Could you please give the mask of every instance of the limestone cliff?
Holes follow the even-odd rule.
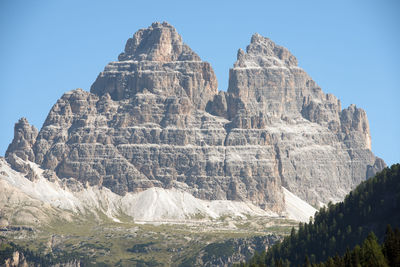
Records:
[[[142,29],[135,33],[133,37],[128,40],[126,44],[125,51],[118,56],[119,61],[109,63],[91,87],[91,92],[100,96],[108,92],[113,100],[129,99],[135,96],[135,94],[146,91],[167,97],[171,96],[184,97],[190,99],[193,106],[199,109],[203,109],[207,103],[217,92],[217,81],[214,73],[209,63],[201,61],[200,57],[185,44],[182,41],[181,37],[172,26],[165,22],[162,24],[158,23],[154,23],[147,29]]]
[[[8,161],[18,170],[16,156],[34,161],[43,168],[54,171],[59,178],[75,178],[85,184],[104,186],[119,194],[144,190],[151,187],[177,188],[203,199],[249,200],[263,208],[279,212],[285,209],[282,186],[313,204],[326,203],[331,200],[339,200],[356,185],[384,166],[384,162],[373,155],[366,113],[353,105],[343,110],[336,96],[324,94],[318,86],[297,64],[297,60],[288,50],[257,34],[253,36],[246,52],[239,50],[238,59],[230,71],[228,92],[217,91],[217,82],[212,68],[187,46],[173,27],[167,23],[153,23],[149,28],[140,30],[127,42],[124,52],[118,56],[119,61],[109,63],[96,79],[89,92],[78,89],[65,93],[52,108],[38,135],[30,126],[16,126],[16,135],[6,154]]]
[[[227,144],[240,142],[241,145],[249,147],[260,144],[263,139],[263,150],[274,151],[281,184],[292,192],[314,204],[325,203],[331,200],[337,201],[363,180],[375,174],[377,170],[381,170],[385,165],[381,159],[375,157],[371,151],[371,140],[368,121],[365,111],[352,105],[343,111],[339,100],[331,94],[324,94],[320,87],[297,64],[297,59],[285,48],[277,45],[269,39],[256,34],[252,38],[246,52],[240,49],[234,66],[230,71],[229,87],[227,92],[220,92],[206,108],[212,114],[224,117],[230,121],[230,130],[227,137]]]

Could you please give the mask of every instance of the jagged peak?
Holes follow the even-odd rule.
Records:
[[[121,61],[131,60],[140,61],[144,60],[153,61],[169,62],[174,61],[201,61],[200,57],[188,46],[184,44],[181,37],[173,26],[166,22],[161,23],[159,22],[154,22],[149,28],[139,30],[126,42],[125,51],[119,55],[118,59]]]
[[[26,117],[21,117],[16,124],[16,126],[19,125],[30,125]]]
[[[235,68],[268,67],[293,67],[297,66],[297,61],[296,57],[291,54],[287,48],[278,45],[268,38],[264,37],[257,33],[254,33],[251,38],[251,42],[246,49],[246,53],[241,49],[239,49],[237,57],[237,61],[234,65]]]
[[[31,148],[35,141],[38,134],[38,131],[35,126],[31,125],[25,117],[21,117],[18,121],[14,126],[14,137],[12,143],[9,145],[5,154],[6,157],[9,157],[9,155],[15,153],[19,157],[23,159],[27,159],[34,160],[34,155]]]
[[[37,130],[35,126],[31,125],[26,117],[22,117],[17,121],[14,126],[15,136],[16,136],[18,132],[25,132],[27,128],[29,131],[33,131],[37,133]]]

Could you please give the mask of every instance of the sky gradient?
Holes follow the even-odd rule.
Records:
[[[372,151],[389,165],[400,161],[400,87],[400,1],[391,0],[375,1],[248,1],[60,1],[32,1],[6,0],[0,2],[0,56],[2,60],[0,67],[0,155],[4,156],[7,146],[12,141],[14,124],[21,116],[40,129],[49,111],[64,92],[78,88],[88,90],[108,62],[117,60],[118,54],[123,51],[126,42],[138,29],[148,27],[154,21],[166,21],[173,25],[182,36],[183,40],[204,60],[210,62],[217,76],[220,91],[227,89],[229,71],[236,59],[237,50],[248,46],[252,34],[256,32],[287,48],[297,57],[299,64],[321,87],[325,93],[331,93],[341,99],[342,109],[353,103],[366,110],[370,125],[372,140]]]

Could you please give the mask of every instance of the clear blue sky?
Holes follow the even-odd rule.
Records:
[[[6,148],[12,139],[14,123],[21,117],[27,117],[30,122],[40,129],[51,107],[64,92],[77,88],[87,90],[108,62],[116,60],[119,53],[123,51],[126,40],[138,29],[148,27],[153,21],[167,21],[176,27],[183,39],[202,59],[211,62],[217,76],[220,90],[226,90],[229,69],[236,59],[237,50],[247,46],[253,33],[257,32],[288,48],[298,59],[299,63],[322,88],[327,93],[334,93],[342,102],[342,108],[353,103],[367,111],[372,135],[372,151],[390,164],[400,161],[400,122],[400,1],[378,0],[372,1],[160,1],[35,1],[1,0],[0,5],[0,128],[0,155],[4,155]]]

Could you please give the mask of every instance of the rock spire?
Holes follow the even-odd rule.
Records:
[[[134,97],[136,93],[146,91],[157,94],[167,96],[172,96],[187,97],[196,108],[204,109],[207,103],[217,92],[217,81],[213,70],[209,63],[201,61],[200,57],[182,42],[182,38],[172,26],[165,22],[163,23],[154,23],[148,28],[137,31],[132,38],[127,41],[125,51],[119,55],[119,61],[109,63],[104,70],[98,77],[91,88],[91,92],[100,96],[108,93],[113,100],[117,100],[128,99]]]

